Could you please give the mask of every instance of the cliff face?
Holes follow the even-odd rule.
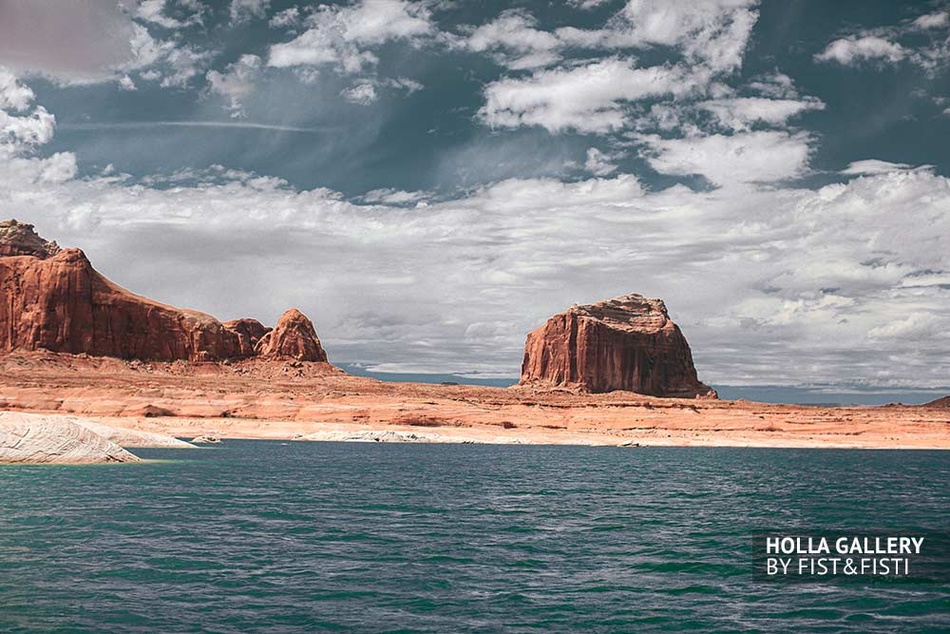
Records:
[[[520,384],[575,387],[592,392],[627,390],[652,396],[679,397],[715,396],[715,392],[698,380],[688,343],[678,327],[669,317],[664,303],[658,299],[647,299],[635,293],[592,304],[575,306],[550,318],[544,325],[530,333],[527,337]]]
[[[206,361],[253,356],[257,345],[269,330],[255,320],[245,319],[222,323],[208,314],[170,307],[136,295],[114,284],[96,271],[81,250],[61,248],[38,237],[31,226],[8,221],[0,224],[0,351],[43,349],[56,352],[159,361],[187,360]]]

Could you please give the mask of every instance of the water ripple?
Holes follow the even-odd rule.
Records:
[[[693,630],[702,632],[781,630],[852,632],[947,629],[948,587],[850,584],[834,586],[753,584],[750,573],[749,539],[754,528],[948,528],[950,463],[945,452],[885,452],[716,449],[378,445],[234,441],[176,460],[181,454],[166,450],[142,451],[152,461],[130,467],[10,467],[0,469],[0,631],[21,632],[56,630],[144,632],[325,631],[517,632]]]

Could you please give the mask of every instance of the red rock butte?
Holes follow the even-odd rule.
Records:
[[[554,316],[527,336],[520,384],[525,385],[575,388],[594,393],[624,390],[660,397],[716,397],[716,392],[698,380],[689,346],[679,327],[669,318],[664,301],[657,299],[649,299],[637,294],[630,294],[587,305],[576,305]]]
[[[32,225],[10,221],[0,221],[0,351],[35,350],[154,361],[210,361],[254,357],[288,357],[303,361],[327,362],[327,357],[310,321],[296,309],[286,312],[274,332],[252,318],[222,322],[205,313],[168,306],[134,294],[118,286],[97,272],[81,250],[63,248],[38,236]]]
[[[309,361],[327,361],[327,356],[315,332],[313,324],[305,315],[295,308],[291,308],[280,317],[275,328],[263,335],[255,347],[255,351],[259,356],[268,357],[278,357]]]

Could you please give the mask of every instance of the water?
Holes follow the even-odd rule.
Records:
[[[750,539],[753,528],[814,529],[947,529],[950,522],[950,454],[943,452],[694,448],[617,448],[307,443],[235,441],[201,451],[139,450],[151,463],[92,467],[0,467],[0,631],[178,632],[301,631],[549,632],[554,631],[950,631],[950,586],[929,584],[755,584],[750,575]]]

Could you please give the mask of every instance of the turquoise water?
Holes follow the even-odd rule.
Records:
[[[156,463],[87,467],[0,467],[0,631],[308,632],[312,631],[537,632],[566,631],[728,631],[873,632],[950,630],[950,586],[929,584],[755,584],[751,579],[750,542],[753,529],[947,529],[950,522],[950,454],[943,452],[689,448],[618,448],[308,443],[233,441],[202,451],[138,450]]]

